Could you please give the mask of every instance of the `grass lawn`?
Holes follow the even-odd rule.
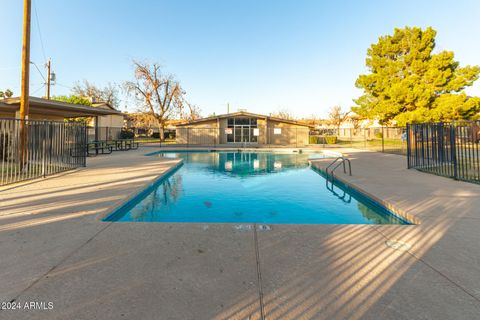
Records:
[[[160,140],[159,138],[141,137],[137,137],[139,138],[135,138],[135,142],[144,143],[160,143]],[[165,141],[161,142],[163,144],[176,144],[176,143],[175,139],[166,139]]]
[[[352,140],[338,139],[336,145],[353,148],[370,150],[375,151],[382,151],[382,139],[360,140]],[[406,143],[399,139],[385,139],[383,142],[383,149],[385,152],[399,154],[406,154]]]

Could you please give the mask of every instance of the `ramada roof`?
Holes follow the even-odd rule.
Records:
[[[284,119],[275,117],[257,114],[244,111],[237,112],[213,116],[199,119],[187,122],[181,124],[177,124],[177,127],[186,126],[190,125],[209,121],[213,120],[226,118],[246,116],[246,117],[261,118],[268,120],[275,121],[307,127],[311,127],[310,125],[293,120]]]
[[[35,97],[29,97],[29,113],[33,114],[62,116],[66,118],[73,117],[98,116],[116,114],[121,115],[120,111],[111,108],[99,107],[100,106],[95,107],[75,104],[52,100]],[[16,112],[20,107],[20,97],[16,97],[14,98],[8,98],[0,101],[0,112]]]

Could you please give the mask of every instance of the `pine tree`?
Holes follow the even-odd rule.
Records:
[[[480,97],[468,97],[463,91],[465,87],[470,86],[479,78],[480,66],[470,66],[460,67],[458,62],[454,60],[454,53],[450,51],[444,51],[434,54],[436,31],[430,27],[425,30],[417,27],[407,27],[402,29],[396,28],[393,35],[382,36],[376,44],[372,44],[367,53],[366,65],[371,73],[359,76],[356,82],[357,87],[363,89],[365,94],[353,101],[358,105],[351,109],[362,117],[379,119],[382,124],[395,120],[399,126],[411,122],[443,121],[461,119],[471,119],[477,116],[480,109]]]

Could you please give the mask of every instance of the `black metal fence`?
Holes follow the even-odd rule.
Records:
[[[116,140],[121,139],[124,134],[125,130],[124,128],[118,127],[87,127],[87,136],[88,142],[97,141],[101,141]]]
[[[298,128],[284,128],[262,127],[239,126],[230,128],[194,128],[180,127],[175,130],[174,138],[166,138],[162,143],[163,146],[174,145],[187,147],[204,146],[247,147],[263,146],[264,147],[274,146],[279,147],[303,147],[309,145],[309,137],[310,129],[302,127]]]
[[[480,152],[479,148],[480,136],[480,121],[458,121],[460,122],[412,124],[407,127],[408,153],[408,168],[414,168],[423,171],[470,182],[480,183]]]
[[[17,182],[46,176],[86,165],[86,155],[85,151],[86,137],[86,130],[84,124],[30,120],[24,121],[17,119],[0,119],[0,185],[4,185]],[[22,143],[22,127],[24,131],[24,143]]]
[[[209,146],[213,147],[220,146],[228,146],[245,147],[257,145],[268,146],[268,145],[298,147],[302,147],[309,144],[309,128],[277,128],[265,127],[261,128],[247,127],[225,128],[195,128],[179,127],[175,129],[166,128],[163,133],[163,139],[161,140],[158,128],[148,128],[92,127],[87,128],[88,141],[103,141],[123,139],[133,139],[137,142],[142,143],[156,143],[162,146],[175,145],[181,147]]]
[[[406,127],[371,127],[369,128],[339,128],[317,129],[311,131],[309,140],[310,144],[321,144],[325,147],[333,146],[337,147],[340,146],[367,150],[372,151],[406,155],[407,151],[406,131]]]
[[[199,128],[177,127],[176,129],[166,128],[163,133],[164,140],[160,141],[160,134],[158,128],[87,127],[88,141],[103,141],[123,139],[133,139],[140,143],[155,143],[164,146],[194,147],[199,146],[206,146],[210,147],[225,146],[246,147],[258,145],[265,146],[279,146],[292,147],[319,146],[323,148],[334,147],[348,147],[388,153],[407,154],[406,127],[341,128],[313,129],[302,127],[267,127]]]

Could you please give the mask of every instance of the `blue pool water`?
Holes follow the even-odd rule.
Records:
[[[105,219],[109,221],[130,222],[187,222],[210,223],[253,223],[276,224],[404,224],[408,223],[375,202],[352,189],[337,183],[332,187],[318,171],[309,167],[308,158],[324,157],[322,154],[262,152],[225,152],[163,152],[149,155],[159,157],[178,157],[184,159],[184,164]]]

